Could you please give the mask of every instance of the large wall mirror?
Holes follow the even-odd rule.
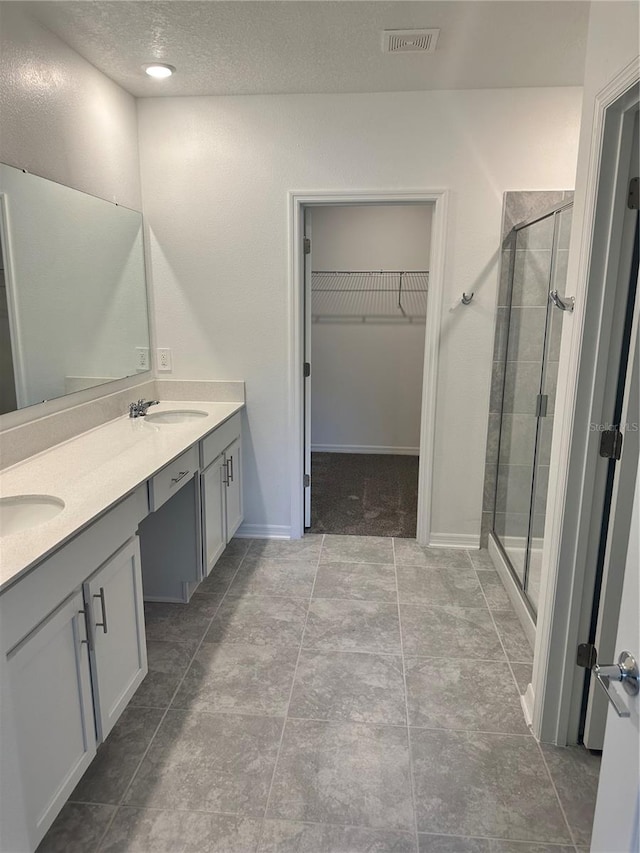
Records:
[[[149,331],[141,213],[128,209],[0,163],[0,236],[2,244],[0,278],[0,414],[145,371],[149,369]]]

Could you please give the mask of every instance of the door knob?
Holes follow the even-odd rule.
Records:
[[[609,684],[611,680],[620,682],[627,694],[632,696],[640,693],[640,674],[636,660],[628,651],[622,651],[616,664],[602,665],[597,664],[592,668],[597,681],[604,690],[619,717],[629,717],[630,713],[623,703],[621,703],[619,698],[611,689]]]

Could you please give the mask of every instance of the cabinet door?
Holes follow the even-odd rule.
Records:
[[[218,558],[225,548],[226,540],[226,527],[225,510],[226,472],[224,454],[220,454],[207,468],[201,475],[201,494],[203,529],[204,565],[205,575],[209,574]]]
[[[147,661],[139,545],[137,537],[133,537],[84,584],[85,602],[89,612],[92,674],[97,733],[100,741],[105,739],[147,672]]]
[[[31,849],[35,849],[95,755],[96,743],[86,631],[82,594],[78,592],[61,605],[42,625],[34,630],[7,658],[7,670],[13,706],[15,739],[22,779],[24,805]]]
[[[241,448],[241,441],[239,437],[229,446],[225,452],[228,473],[226,495],[226,534],[227,542],[231,539],[240,525],[243,519],[242,471]]]

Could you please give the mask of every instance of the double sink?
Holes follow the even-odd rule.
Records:
[[[52,495],[38,494],[29,494],[4,497],[0,498],[0,537],[21,532],[37,527],[55,518],[65,507],[65,502],[61,499]],[[144,417],[144,422],[152,426],[177,425],[189,422],[207,416],[207,412],[190,409],[171,409],[147,414]]]

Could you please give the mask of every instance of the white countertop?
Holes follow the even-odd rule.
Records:
[[[55,518],[30,529],[0,537],[0,591],[15,581],[37,563],[75,535],[108,509],[134,490],[187,449],[244,407],[244,403],[220,403],[182,400],[178,402],[165,401],[151,409],[150,413],[174,409],[195,409],[206,412],[207,416],[177,424],[154,425],[143,417],[132,419],[125,415],[79,435],[27,459],[0,473],[0,496],[31,495],[49,495],[62,499],[66,506]]]

